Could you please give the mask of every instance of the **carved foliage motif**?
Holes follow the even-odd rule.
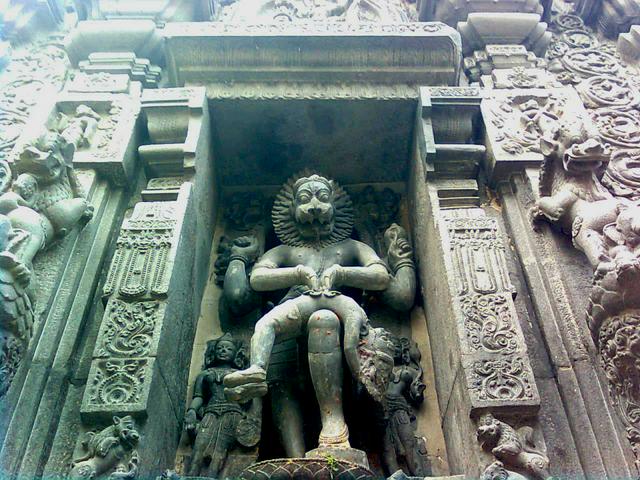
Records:
[[[471,387],[479,400],[494,401],[516,402],[520,400],[537,400],[537,392],[530,369],[528,357],[520,356],[513,357],[474,361],[470,368]]]
[[[637,311],[631,311],[609,318],[599,330],[599,340],[601,361],[608,380],[611,397],[620,415],[636,458],[640,458],[640,368],[640,316]]]
[[[164,312],[164,306],[156,301],[128,303],[118,299],[111,299],[107,307],[101,328],[101,332],[94,356],[99,357],[113,356],[117,357],[138,356],[146,356],[152,354],[154,336]]]
[[[465,329],[469,346],[475,351],[500,352],[507,354],[515,353],[520,347],[520,340],[513,321],[513,313],[511,309],[509,296],[504,294],[497,294],[479,295],[464,296],[461,300],[461,305],[465,321]]]
[[[479,212],[476,216],[465,214],[446,214],[444,218],[448,233],[452,265],[451,279],[458,299],[457,304],[460,312],[459,329],[462,345],[463,365],[473,409],[494,406],[530,407],[540,402],[512,298],[513,288],[509,279],[503,243],[498,236],[498,226],[496,221]]]

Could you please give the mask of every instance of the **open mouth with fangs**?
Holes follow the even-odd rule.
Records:
[[[577,173],[591,171],[600,167],[609,160],[610,152],[608,146],[603,144],[597,140],[593,139],[588,139],[587,141],[577,144],[572,145],[565,153],[563,160],[564,166],[567,171]]]

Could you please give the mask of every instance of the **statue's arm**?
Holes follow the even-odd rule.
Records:
[[[408,241],[406,231],[397,224],[393,224],[385,233],[385,237],[387,240],[387,262],[392,274],[388,286],[381,294],[382,301],[395,310],[400,311],[408,311],[413,307],[415,298],[416,282],[415,268],[413,260],[413,251]]]
[[[204,373],[200,373],[197,377],[195,382],[192,400],[188,410],[189,411],[197,412],[197,410],[203,406],[203,393]]]
[[[86,199],[86,193],[78,178],[74,168],[70,167],[67,167],[67,172],[70,186],[72,190],[74,198],[79,198]]]
[[[230,262],[225,273],[223,288],[223,295],[226,303],[232,314],[240,316],[245,315],[258,306],[260,299],[259,295],[251,288],[247,271],[250,265],[254,263],[260,252],[259,241],[255,236],[251,235],[237,238],[233,241],[231,248]]]
[[[372,248],[365,244],[354,240],[351,244],[350,248],[358,266],[345,266],[335,265],[326,270],[323,275],[323,285],[327,288],[346,286],[366,290],[377,291],[386,289],[389,282],[389,275],[383,261],[378,256]]]
[[[289,288],[298,285],[306,285],[313,289],[317,288],[317,277],[315,272],[310,268],[303,265],[298,265],[294,267],[282,267],[280,266],[287,263],[289,247],[283,245],[274,248],[263,255],[253,268],[250,278],[250,284],[253,289],[257,291],[271,291]]]

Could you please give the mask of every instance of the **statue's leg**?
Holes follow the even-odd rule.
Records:
[[[362,328],[367,322],[367,317],[365,311],[351,298],[345,295],[339,295],[335,297],[323,299],[323,307],[329,309],[337,314],[344,327],[344,344],[343,348],[346,360],[353,376],[359,378],[360,363],[357,350],[360,341]]]
[[[246,369],[231,373],[224,378],[225,393],[228,399],[242,403],[256,397],[265,395],[267,391],[266,372],[275,340],[277,335],[280,339],[295,338],[301,334],[308,315],[304,316],[299,309],[300,302],[309,302],[309,297],[302,296],[285,302],[275,307],[256,323],[254,333],[251,340],[251,366]]]
[[[287,457],[292,458],[304,458],[305,450],[302,409],[291,380],[288,382],[281,381],[270,385],[272,417],[275,425],[280,435],[281,441]]]
[[[189,476],[199,476],[202,470],[206,467],[206,463],[211,459],[208,453],[210,445],[212,442],[218,427],[214,414],[207,413],[201,421],[198,429],[193,448],[191,460],[189,468]]]
[[[349,446],[348,439],[348,429],[344,418],[342,402],[342,385],[343,381],[342,362],[342,356],[340,342],[340,321],[334,312],[327,310],[320,310],[315,312],[310,316],[308,324],[308,348],[309,368],[320,410],[322,426],[319,442],[320,446]]]
[[[400,468],[397,460],[397,455],[395,445],[394,443],[392,430],[393,426],[387,425],[384,436],[383,443],[383,453],[382,451],[383,462],[386,469],[388,475],[391,475],[396,472]],[[392,422],[392,419],[389,419],[389,422]]]
[[[413,427],[410,423],[399,425],[399,436],[404,448],[406,462],[410,474],[416,476],[421,476],[425,475],[420,455],[419,457],[418,446]]]
[[[305,448],[302,409],[300,403],[298,388],[294,379],[298,379],[298,345],[295,338],[284,342],[278,342],[274,345],[267,375],[267,380],[271,397],[271,409],[273,422],[278,432],[287,457],[292,458],[300,458],[304,456]]]

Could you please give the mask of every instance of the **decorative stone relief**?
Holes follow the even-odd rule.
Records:
[[[586,107],[591,108],[607,107],[612,108],[630,109],[637,105],[640,100],[638,97],[638,93],[629,83],[626,79],[609,75],[599,75],[588,78],[575,87]]]
[[[602,182],[610,191],[615,197],[626,197],[633,201],[640,200],[640,150],[634,149],[622,149],[616,151],[611,157],[606,170],[602,178]]]
[[[414,6],[404,0],[389,0],[385,2],[377,0],[325,0],[313,2],[306,0],[245,0],[237,0],[233,2],[223,2],[228,6],[220,7],[217,19],[222,21],[235,22],[279,22],[283,21],[294,22],[308,20],[342,20],[350,23],[359,22],[383,22],[388,23],[407,22],[417,16]]]
[[[500,479],[515,479],[521,477],[513,476],[512,470],[517,474],[533,480],[545,480],[549,477],[548,470],[549,458],[533,444],[533,432],[531,427],[525,426],[517,430],[505,422],[497,419],[490,413],[486,413],[478,419],[477,436],[483,448],[492,454],[497,460],[485,469],[482,478],[495,480]]]
[[[143,202],[137,204],[131,217],[124,222],[104,288],[104,295],[108,296],[116,293],[126,298],[145,298],[164,297],[168,292],[168,282],[171,269],[166,264],[169,252],[172,246],[173,230],[177,223],[175,216],[176,202]]]
[[[465,319],[465,330],[467,334],[467,341],[471,350],[493,353],[513,354],[519,350],[521,339],[513,321],[509,294],[473,294],[462,298],[461,306]]]
[[[138,455],[136,450],[140,437],[135,421],[129,416],[119,417],[114,415],[113,424],[98,432],[87,432],[81,443],[82,455],[74,459],[69,476],[74,479],[105,478],[111,480],[136,478],[138,469]]]
[[[450,253],[452,286],[456,301],[456,309],[459,314],[458,329],[462,353],[462,363],[472,410],[489,407],[534,408],[539,404],[539,396],[529,361],[523,335],[520,329],[512,297],[515,292],[509,278],[505,257],[504,246],[498,236],[498,227],[496,221],[476,211],[468,216],[462,211],[443,211],[441,215],[447,232],[447,248]]]
[[[23,51],[15,51],[6,69],[0,77],[3,87],[3,94],[0,100],[0,160],[5,159],[15,144],[18,138],[23,131],[32,108],[40,97],[48,92],[57,92],[63,86],[67,73],[68,60],[64,50],[55,42],[37,43]]]
[[[253,448],[259,443],[261,431],[261,400],[255,399],[243,404],[227,400],[223,392],[223,380],[227,374],[247,367],[248,361],[243,344],[228,333],[208,342],[202,371],[196,379],[193,392],[193,398],[185,416],[184,427],[194,444],[189,469],[189,476],[205,476],[218,478],[227,466],[227,475],[231,474],[227,464],[229,453],[239,445],[248,448]],[[251,460],[255,461],[258,455],[254,455]]]
[[[154,359],[150,358],[108,358],[95,360],[92,364],[82,406],[83,412],[101,413],[104,418],[114,413],[123,412],[145,417],[145,409],[150,386]]]
[[[112,297],[108,302],[93,357],[141,357],[155,355],[159,333],[159,329],[166,305],[156,301],[128,303]]]
[[[393,372],[385,396],[385,422],[386,428],[383,443],[383,462],[387,475],[392,474],[400,469],[399,461],[404,460],[408,473],[413,476],[423,477],[429,474],[430,468],[426,461],[426,447],[423,439],[416,436],[416,420],[413,408],[419,408],[424,400],[423,392],[426,386],[422,381],[422,369],[420,365],[421,354],[416,344],[405,338],[393,337],[395,347]]]

